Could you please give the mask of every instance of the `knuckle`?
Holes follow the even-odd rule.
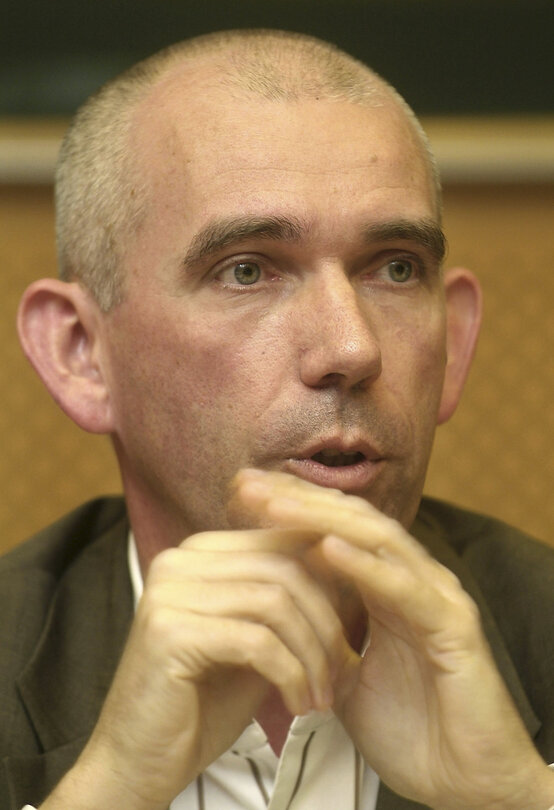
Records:
[[[398,566],[390,576],[388,583],[388,591],[390,596],[396,600],[400,600],[404,598],[408,598],[413,593],[416,597],[420,594],[424,584],[415,576],[411,570]]]
[[[460,589],[460,601],[464,608],[468,623],[475,629],[480,629],[481,625],[481,615],[477,604],[464,590]]]
[[[140,605],[140,609],[137,613],[135,623],[143,637],[152,649],[156,648],[162,643],[167,644],[175,634],[175,615],[174,611],[162,603],[162,601],[152,597],[147,599]]]
[[[287,577],[296,575],[298,568],[298,563],[296,560],[289,556],[277,553],[274,553],[268,556],[267,560],[278,581],[281,583],[287,581]]]
[[[438,568],[445,583],[455,592],[462,590],[462,586],[460,580],[456,574],[450,569],[441,563],[437,563]]]
[[[461,637],[464,637],[468,643],[473,639],[477,639],[481,637],[482,633],[482,623],[481,614],[478,606],[469,594],[460,586],[454,594],[450,594],[447,600],[448,609],[450,609],[451,621],[456,626]]]
[[[297,685],[305,682],[306,676],[304,669],[298,660],[293,659],[287,663],[287,666],[282,668],[279,681],[282,688],[284,688]]]
[[[247,664],[253,666],[261,658],[273,658],[277,656],[278,650],[281,645],[274,633],[270,628],[260,624],[253,624],[248,629],[248,633],[243,648],[244,657]]]
[[[182,558],[182,551],[174,547],[162,550],[152,561],[149,568],[147,579],[148,583],[156,583],[165,580],[175,573],[181,562]]]
[[[292,604],[292,598],[282,583],[270,584],[264,588],[264,606],[276,617],[289,612]]]
[[[452,580],[453,587],[449,590],[448,598],[468,620],[475,621],[480,621],[480,614],[479,609],[475,601],[456,578],[456,581]]]

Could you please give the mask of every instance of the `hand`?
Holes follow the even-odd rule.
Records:
[[[543,810],[554,801],[554,774],[547,769],[533,747],[495,665],[481,629],[477,608],[452,573],[438,563],[398,524],[361,499],[315,486],[285,474],[245,471],[238,476],[238,496],[251,512],[271,524],[318,532],[323,538],[317,550],[326,565],[345,579],[355,583],[369,615],[371,641],[353,679],[351,667],[335,684],[335,709],[365,759],[395,791],[440,810],[470,808]]]
[[[264,530],[204,533],[187,538],[180,547],[162,552],[151,565],[126,648],[96,728],[80,760],[44,806],[44,810],[66,807],[132,806],[135,810],[165,808],[193,779],[232,744],[252,718],[270,686],[276,687],[291,714],[302,714],[314,708],[327,709],[332,701],[331,674],[349,658],[355,657],[345,641],[341,623],[327,597],[302,563],[301,557],[320,537],[309,532]]]

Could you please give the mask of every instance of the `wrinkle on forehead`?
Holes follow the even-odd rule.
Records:
[[[224,177],[261,178],[260,182],[302,174],[307,177],[337,177],[338,183],[350,174],[366,171],[382,173],[382,185],[395,185],[391,173],[399,178],[398,187],[412,187],[419,192],[426,187],[438,221],[440,216],[432,177],[424,151],[403,111],[394,100],[373,108],[352,101],[307,98],[296,101],[268,100],[246,92],[238,104],[233,104],[217,86],[206,86],[207,76],[203,83],[192,88],[175,85],[175,77],[171,77],[161,98],[153,94],[137,108],[134,131],[132,136],[137,168],[144,174],[147,186],[154,190],[176,191],[184,204],[190,205],[189,190],[201,191],[214,183],[222,189]]]

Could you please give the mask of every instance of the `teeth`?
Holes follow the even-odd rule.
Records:
[[[359,452],[344,453],[332,448],[320,451],[312,456],[312,460],[330,467],[347,466],[358,463],[364,459],[364,455]]]

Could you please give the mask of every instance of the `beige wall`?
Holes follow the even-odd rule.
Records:
[[[554,520],[554,410],[551,404],[554,394],[554,322],[550,310],[554,300],[553,239],[554,184],[489,186],[475,184],[446,187],[446,229],[450,244],[449,262],[469,265],[481,275],[486,297],[485,324],[482,339],[463,405],[450,423],[439,430],[428,482],[428,492],[504,518],[552,543]],[[0,458],[0,548],[7,548],[78,503],[98,493],[119,491],[119,479],[107,439],[83,434],[62,415],[43,390],[18,348],[14,326],[17,301],[26,284],[35,278],[55,273],[51,192],[50,186],[4,186],[0,186],[0,279],[2,315],[0,319],[1,363]]]
[[[16,543],[83,500],[98,493],[119,491],[119,480],[107,440],[102,437],[87,435],[71,423],[51,400],[24,357],[16,339],[15,320],[18,302],[23,289],[33,280],[56,272],[53,226],[52,192],[50,187],[0,187],[0,281],[2,314],[0,318],[0,387],[2,404],[0,408],[0,490],[4,496],[0,499],[0,549]]]
[[[426,489],[431,493],[498,516],[554,544],[554,407],[554,319],[551,312],[554,299],[554,185],[517,186],[484,186],[448,187],[445,196],[446,215],[445,224],[450,244],[448,263],[469,265],[481,277],[485,301],[484,324],[474,366],[461,405],[449,424],[439,428]]]

